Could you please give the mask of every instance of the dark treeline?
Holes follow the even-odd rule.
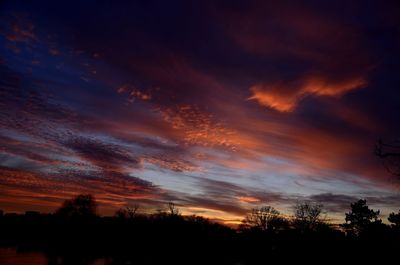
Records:
[[[349,212],[345,214],[346,223],[339,225],[331,225],[322,218],[323,209],[322,205],[306,202],[296,205],[292,218],[285,218],[277,210],[270,206],[253,209],[245,218],[240,226],[236,229],[212,222],[200,216],[183,216],[174,204],[170,203],[166,209],[153,214],[141,214],[138,206],[126,207],[117,211],[114,217],[102,217],[97,215],[97,203],[91,195],[80,195],[66,202],[53,214],[42,214],[35,212],[27,212],[23,215],[13,214],[0,214],[0,245],[16,247],[20,251],[40,251],[48,257],[48,264],[89,264],[96,259],[101,258],[109,264],[268,264],[274,261],[294,261],[302,263],[341,262],[354,262],[358,264],[375,260],[381,264],[385,260],[397,259],[400,248],[400,213],[391,213],[388,219],[390,225],[384,224],[379,217],[379,212],[369,208],[365,200],[360,200],[349,205]]]

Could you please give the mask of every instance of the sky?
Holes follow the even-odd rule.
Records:
[[[376,139],[397,140],[400,130],[399,60],[400,56],[400,4],[395,1],[39,1],[0,1],[0,209],[16,212],[29,210],[52,212],[66,199],[81,193],[91,193],[97,198],[100,214],[109,215],[125,205],[139,204],[143,212],[162,209],[168,201],[175,203],[183,214],[196,214],[229,224],[238,223],[251,208],[269,204],[290,217],[297,202],[310,201],[324,204],[326,219],[342,222],[351,202],[364,198],[373,209],[380,209],[383,218],[400,208],[399,186],[373,152]]]

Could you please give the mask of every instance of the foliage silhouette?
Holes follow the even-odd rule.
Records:
[[[81,194],[72,199],[66,200],[61,207],[57,210],[56,214],[65,218],[83,217],[84,218],[92,217],[96,216],[97,208],[97,204],[95,200],[92,195],[88,194]]]
[[[400,209],[398,213],[390,213],[388,219],[388,221],[392,223],[392,225],[396,227],[396,228],[400,228]]]
[[[369,228],[370,228],[374,225],[381,224],[382,221],[379,218],[380,210],[375,211],[369,208],[366,201],[361,199],[356,202],[351,204],[351,211],[345,214],[345,221],[347,222],[342,225],[345,230],[351,235],[359,235],[364,232]]]
[[[127,206],[121,209],[112,217],[103,217],[96,215],[97,203],[91,195],[80,195],[70,200],[67,200],[55,214],[42,214],[35,212],[28,212],[24,215],[6,213],[0,217],[0,246],[16,246],[18,251],[35,250],[44,253],[48,258],[48,265],[91,264],[98,258],[102,258],[106,265],[147,264],[182,264],[255,265],[269,263],[274,261],[285,262],[299,262],[302,257],[310,263],[321,263],[320,259],[309,260],[309,255],[329,256],[331,262],[348,261],[361,262],[362,260],[371,261],[371,257],[364,253],[375,253],[382,263],[384,258],[389,259],[395,257],[400,249],[399,243],[400,235],[395,225],[390,227],[380,222],[378,218],[379,211],[370,210],[363,199],[353,203],[351,212],[346,214],[348,231],[361,229],[363,233],[346,234],[336,226],[325,222],[321,219],[322,207],[318,204],[309,202],[296,205],[294,220],[287,220],[280,215],[279,211],[270,206],[253,209],[246,217],[240,229],[228,227],[199,216],[184,216],[174,204],[168,204],[165,210],[152,214],[137,214],[138,206]],[[396,224],[398,215],[394,213],[388,218]]]

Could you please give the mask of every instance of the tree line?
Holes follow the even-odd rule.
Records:
[[[257,229],[263,231],[276,231],[291,228],[301,231],[315,231],[319,229],[330,225],[322,215],[323,213],[323,205],[318,203],[306,202],[299,203],[295,206],[293,218],[289,219],[285,217],[277,210],[273,207],[267,206],[252,209],[251,213],[247,215],[240,226],[241,229]],[[386,226],[379,217],[380,211],[371,209],[369,207],[366,200],[361,199],[350,204],[350,212],[345,213],[345,223],[339,225],[340,229],[350,236],[359,236],[371,229],[382,228],[383,230]],[[393,229],[400,229],[400,209],[398,213],[393,212],[389,214],[388,221]]]
[[[313,202],[302,202],[295,205],[292,217],[287,217],[271,206],[266,206],[252,209],[245,217],[239,226],[234,229],[199,216],[184,216],[174,203],[167,204],[165,208],[152,214],[144,214],[138,205],[126,206],[116,211],[115,216],[98,216],[98,206],[94,197],[86,193],[65,201],[54,214],[42,214],[28,211],[25,215],[8,214],[0,215],[0,246],[13,246],[21,250],[36,250],[46,253],[50,264],[76,264],[89,265],[97,258],[105,258],[111,264],[228,264],[266,264],[265,257],[269,260],[292,261],[296,259],[320,262],[314,255],[326,255],[339,262],[343,259],[360,261],[364,259],[370,261],[374,258],[392,258],[400,249],[400,212],[390,214],[388,218],[389,224],[385,224],[379,217],[379,210],[370,209],[365,200],[359,200],[349,205],[349,210],[345,215],[345,223],[337,225],[330,223],[325,216],[323,205]],[[371,258],[367,253],[376,253]]]
[[[271,206],[266,206],[253,208],[245,217],[239,226],[238,231],[248,230],[271,231],[278,231],[288,229],[293,229],[304,232],[316,231],[319,229],[329,228],[334,229],[334,225],[330,224],[323,215],[323,204],[306,201],[295,204],[293,216],[288,218],[281,214],[278,210]],[[380,210],[374,210],[369,208],[366,200],[362,199],[350,204],[350,211],[345,214],[345,223],[341,224],[336,228],[341,230],[350,236],[359,236],[371,229],[383,229],[388,226],[379,218]],[[97,216],[97,203],[93,196],[89,194],[81,194],[72,199],[66,200],[61,207],[57,210],[55,214],[66,219],[71,218],[88,218]],[[133,219],[139,216],[144,217],[138,211],[140,207],[137,205],[128,205],[117,210],[115,214],[115,218],[126,219]],[[165,210],[159,210],[152,217],[159,218],[167,216],[171,217],[192,218],[205,218],[197,216],[183,217],[175,203],[169,202]],[[397,213],[393,212],[388,215],[389,228],[400,229],[400,209]]]

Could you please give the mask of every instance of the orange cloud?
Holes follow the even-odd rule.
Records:
[[[128,101],[131,103],[135,101],[135,99],[146,101],[148,101],[152,99],[151,89],[147,89],[149,90],[146,92],[144,92],[138,89],[135,86],[126,84],[121,86],[117,89],[117,93],[120,94],[128,94]]]
[[[143,161],[163,168],[178,172],[183,172],[198,171],[201,169],[188,161],[178,159],[174,158],[169,158],[166,156],[158,155],[154,155],[156,156],[147,156],[143,158]]]
[[[259,202],[260,200],[256,198],[247,196],[239,196],[238,199],[240,202],[245,203],[250,203]]]
[[[331,81],[319,76],[312,76],[301,81],[287,84],[288,83],[268,84],[258,84],[251,87],[250,90],[253,95],[247,99],[252,100],[256,100],[260,105],[274,109],[283,112],[292,112],[303,98],[309,96],[340,96],[349,92],[350,91],[360,88],[366,85],[366,80],[361,77],[357,77],[338,82],[339,81]]]
[[[184,144],[197,145],[207,147],[214,147],[218,146],[226,148],[226,149],[235,150],[237,144],[234,140],[235,132],[222,123],[215,119],[212,114],[206,113],[195,106],[187,105],[180,105],[170,108],[160,109],[163,120],[171,125],[173,129],[181,131],[183,134],[183,140]]]
[[[3,191],[0,195],[0,202],[5,210],[13,210],[21,206],[26,209],[31,208],[43,211],[51,211],[60,205],[62,201],[75,195],[81,193],[90,193],[94,195],[101,205],[107,206],[115,209],[129,200],[150,200],[155,199],[162,195],[160,190],[148,182],[126,175],[117,172],[75,171],[69,171],[64,173],[46,174],[4,167],[0,167],[0,189]]]

